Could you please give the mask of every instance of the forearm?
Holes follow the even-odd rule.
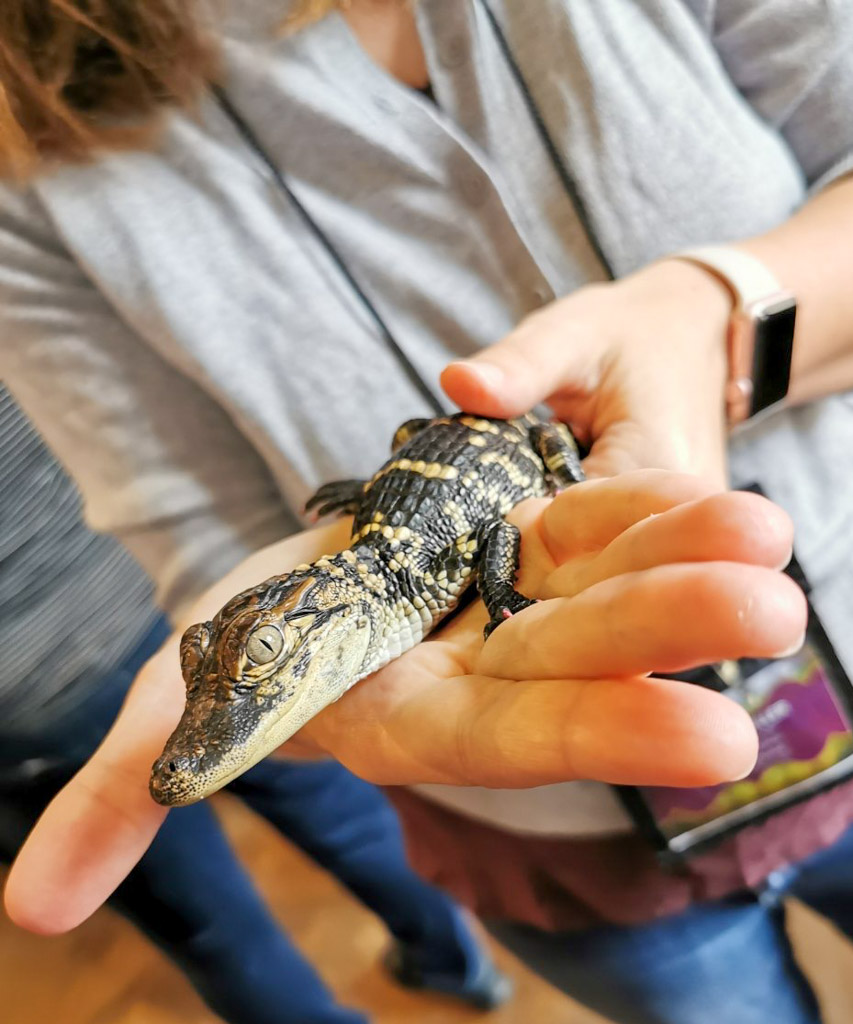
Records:
[[[795,404],[830,393],[853,388],[853,212],[853,179],[851,175],[818,194],[791,218],[774,230],[738,245],[762,260],[798,299],[798,314],[789,398]]]

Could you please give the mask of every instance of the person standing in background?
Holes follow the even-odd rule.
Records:
[[[46,804],[92,754],[111,725],[138,670],[169,636],[169,624],[154,603],[151,583],[126,550],[112,538],[91,532],[82,521],[77,491],[6,390],[0,385],[0,804],[0,860],[10,863]],[[231,1024],[366,1024],[364,1014],[340,1006],[272,916],[234,854],[210,806],[199,804],[171,812],[151,846],[109,902],[180,968],[210,1008]],[[270,759],[232,784],[230,790],[339,880],[382,919],[395,938],[386,963],[398,980],[412,987],[437,990],[486,1010],[509,996],[509,982],[497,972],[462,914],[443,893],[420,880],[407,865],[396,815],[380,791],[332,761],[296,763]]]

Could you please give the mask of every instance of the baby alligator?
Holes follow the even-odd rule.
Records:
[[[212,621],[189,627],[181,642],[182,671],[188,690],[183,716],[153,768],[150,787],[154,799],[165,805],[189,804],[212,793],[261,760],[354,684],[416,645],[459,604],[460,597],[475,579],[490,616],[486,636],[506,619],[534,602],[515,590],[520,534],[503,517],[525,498],[547,495],[583,478],[576,446],[568,428],[529,415],[513,420],[484,419],[462,414],[437,419],[408,421],[395,433],[392,458],[370,479],[341,481],[323,486],[306,506],[319,512],[355,515],[350,548],[257,585],[230,600]]]

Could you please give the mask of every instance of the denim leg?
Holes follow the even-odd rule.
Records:
[[[113,896],[111,905],[130,920],[179,966],[211,1009],[230,1024],[366,1024],[368,1017],[338,1005],[313,968],[287,938],[265,906],[231,850],[212,811],[204,803],[171,811],[144,858]]]
[[[41,722],[26,729],[8,729],[0,722],[0,787],[13,788],[16,773],[27,779],[42,771],[61,770],[63,765],[72,765],[71,774],[90,757],[114,722],[130,687],[142,666],[158,651],[170,633],[168,621],[161,615],[137,645],[112,671],[95,685],[83,688],[84,696],[71,707],[65,708],[59,719],[55,713],[47,715],[48,725]]]
[[[815,854],[795,867],[788,889],[790,893],[831,921],[848,937],[853,939],[853,827],[850,827],[832,846]]]
[[[820,1014],[815,996],[796,962],[784,928],[784,908],[777,902],[763,902],[749,894],[695,907],[679,915],[637,927],[605,927],[578,932],[551,934],[524,926],[501,922],[489,927],[493,934],[528,966],[564,992],[618,1024],[778,1024],[820,1024]]]
[[[378,788],[359,779],[335,762],[290,762],[271,759],[260,763],[230,785],[229,789],[333,875],[383,920],[396,939],[419,948],[424,970],[463,971],[479,954],[457,908],[447,895],[420,879],[409,865],[396,812]]]

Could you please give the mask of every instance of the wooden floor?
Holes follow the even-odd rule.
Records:
[[[502,950],[497,957],[517,982],[517,995],[509,1005],[487,1016],[461,1009],[448,1000],[411,995],[389,982],[377,964],[387,938],[380,924],[336,884],[236,802],[225,799],[219,803],[228,831],[283,925],[322,974],[342,1002],[368,1012],[377,1024],[466,1024],[485,1019],[491,1024],[603,1024],[601,1018],[584,1010],[530,974]],[[105,910],[70,935],[48,940],[22,933],[0,916],[0,1020],[5,1024],[217,1024],[219,1019],[209,1013],[180,974],[123,920]],[[825,1004],[827,1024],[853,1023],[853,948],[839,939],[824,922],[800,908],[793,908],[792,929],[798,950]]]

